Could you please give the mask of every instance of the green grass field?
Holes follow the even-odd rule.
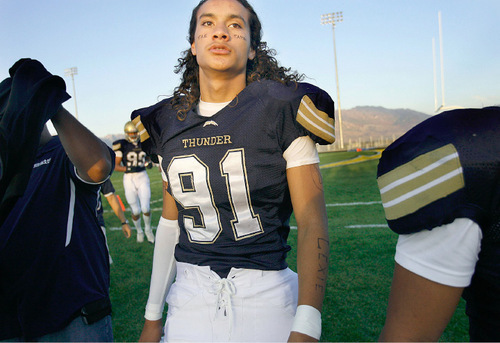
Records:
[[[377,153],[373,151],[347,152],[325,153],[320,155],[329,222],[330,246],[331,251],[328,284],[323,310],[323,332],[321,340],[326,342],[349,341],[376,341],[384,323],[385,313],[394,264],[393,258],[397,235],[387,228],[376,182],[376,170],[378,159],[342,166],[336,166],[335,162],[353,159],[359,155],[370,156]],[[148,294],[153,252],[153,245],[146,243],[136,243],[134,230],[132,238],[127,240],[120,231],[111,229],[120,227],[120,223],[111,210],[108,203],[104,201],[105,217],[108,233],[108,242],[114,262],[111,267],[111,298],[113,305],[114,337],[116,341],[137,341],[142,329],[144,310]],[[464,312],[464,301],[460,305],[440,340],[457,342],[468,341],[468,322]],[[149,170],[152,195],[152,224],[155,228],[161,213],[161,178],[156,168]],[[291,269],[296,270],[296,231],[292,230],[289,241],[292,248],[288,261]],[[116,173],[111,177],[117,193],[127,206],[123,189],[121,173]],[[130,221],[130,211],[125,214]]]

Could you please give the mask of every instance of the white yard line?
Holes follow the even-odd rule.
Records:
[[[368,202],[362,202],[342,203],[338,203],[326,204],[326,207],[336,207],[359,206],[380,205],[383,203],[380,201],[370,201]],[[348,225],[343,228],[351,228],[355,229],[360,228],[377,228],[388,227],[387,224],[366,224],[362,225]],[[159,207],[151,208],[151,212],[161,212],[163,208]],[[112,227],[107,230],[114,231],[121,230],[121,227]],[[151,201],[151,204],[158,203],[162,201],[161,199]],[[289,227],[293,230],[296,230],[298,228],[295,226]],[[112,212],[112,210],[105,210],[104,213],[108,213]],[[126,211],[130,211],[130,209],[126,207]],[[135,230],[132,224],[131,229]],[[156,229],[156,226],[152,226],[153,229]]]

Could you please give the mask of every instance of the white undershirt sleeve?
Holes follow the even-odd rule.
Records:
[[[416,274],[435,282],[454,287],[466,287],[470,284],[481,247],[482,231],[476,223],[466,218],[458,218],[453,222],[430,230],[424,230],[416,233],[405,235],[400,235],[397,243],[395,259],[397,263],[406,269]]]
[[[168,182],[167,176],[166,175],[162,167],[162,160],[163,160],[161,156],[158,155],[159,164],[160,172],[163,181]]]
[[[146,307],[145,318],[152,321],[161,319],[168,291],[173,282],[176,272],[175,256],[174,258],[175,247],[179,240],[179,235],[180,231],[177,220],[169,220],[161,217],[157,228],[153,259],[153,264],[149,296]]]
[[[303,136],[295,139],[285,151],[283,154],[283,158],[286,160],[287,164],[286,169],[299,166],[319,163],[319,156],[317,151],[316,146],[312,139],[308,136]]]

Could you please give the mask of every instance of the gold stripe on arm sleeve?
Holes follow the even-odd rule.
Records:
[[[297,117],[297,122],[301,124],[302,126],[315,135],[332,144],[335,140],[334,119],[328,116],[328,114],[318,109],[310,98],[306,94],[302,99],[298,110]]]
[[[455,148],[451,143],[440,148],[419,156],[411,161],[379,177],[377,181],[379,185],[381,196],[387,219],[394,220],[415,212],[421,208],[428,205],[437,200],[445,197],[459,190],[465,186],[463,175],[463,171],[458,154]]]
[[[147,131],[141,121],[141,117],[140,116],[136,116],[132,121],[137,128],[138,129],[141,141],[142,142],[143,142],[150,138],[150,137]]]

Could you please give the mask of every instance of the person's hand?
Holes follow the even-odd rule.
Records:
[[[312,337],[298,332],[292,331],[288,339],[288,342],[318,342],[318,340]]]
[[[131,229],[128,223],[126,223],[122,225],[122,231],[124,235],[127,239],[131,237]]]
[[[145,320],[145,321],[142,332],[139,339],[139,342],[159,342],[161,338],[162,334],[162,321],[161,319],[156,321]]]

